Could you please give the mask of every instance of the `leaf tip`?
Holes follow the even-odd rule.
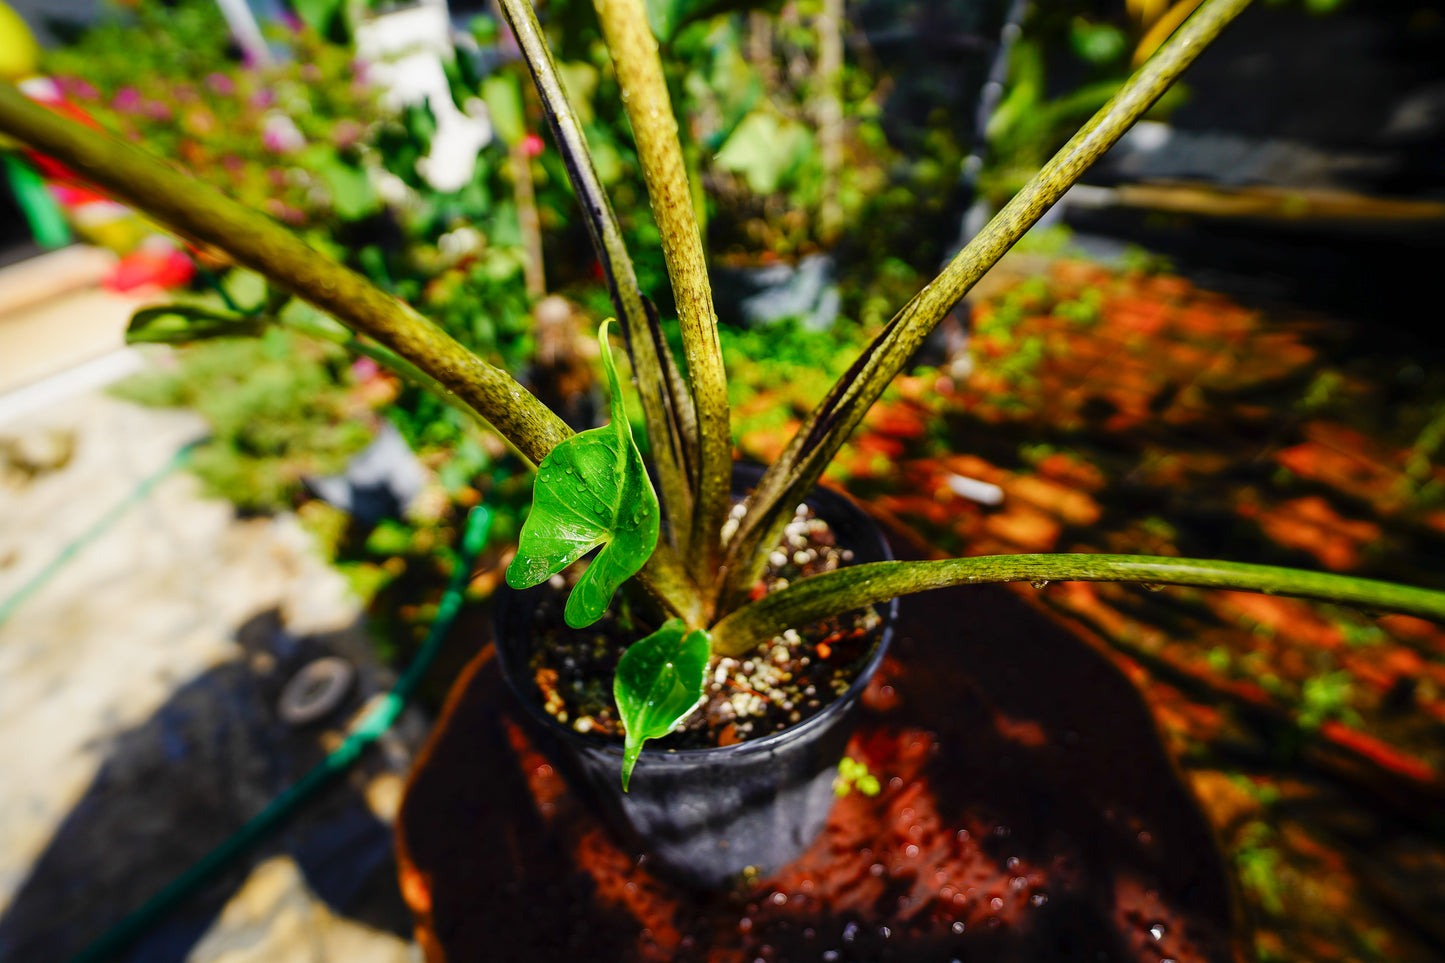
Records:
[[[571,629],[583,629],[597,621],[605,612],[613,593],[608,593],[600,606],[593,601],[593,592],[580,581],[569,594],[564,610],[564,621]]]
[[[624,750],[624,758],[621,773],[621,783],[624,794],[629,791],[630,777],[640,754],[642,746],[642,741],[634,742],[630,737],[626,739]]]
[[[543,566],[539,566],[536,561],[519,551],[513,558],[506,569],[505,580],[509,587],[518,590],[526,589],[536,585],[551,574]]]

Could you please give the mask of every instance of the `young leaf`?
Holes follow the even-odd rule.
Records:
[[[532,76],[560,156],[573,187],[621,325],[639,391],[651,450],[651,464],[670,523],[671,544],[686,552],[691,534],[698,447],[696,414],[687,384],[683,381],[658,325],[656,311],[642,294],[621,228],[603,185],[610,181],[600,150],[589,147],[582,127],[597,80],[596,71],[588,64],[556,65],[530,0],[498,0]]]
[[[535,585],[557,573],[597,545],[603,546],[576,584],[565,606],[565,622],[574,629],[587,626],[602,616],[617,588],[644,565],[657,543],[660,525],[659,506],[623,410],[620,386],[607,335],[610,319],[598,332],[611,396],[611,424],[586,431],[558,444],[538,466],[533,506],[521,533],[519,551],[507,569],[507,584],[519,589]]]
[[[655,632],[630,646],[620,660],[614,680],[614,696],[625,730],[625,739],[622,784],[625,792],[644,741],[664,736],[696,707],[701,700],[710,650],[709,635],[700,629],[687,633],[683,619],[672,619]]]
[[[128,344],[149,343],[183,344],[196,341],[222,337],[251,337],[260,335],[268,325],[263,318],[211,310],[192,305],[172,304],[139,310],[133,315],[124,338]]]

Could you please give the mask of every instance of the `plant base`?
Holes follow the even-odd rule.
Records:
[[[898,602],[878,606],[884,618],[872,636],[873,646],[845,693],[798,723],[780,731],[726,746],[672,751],[653,746],[645,748],[632,773],[628,792],[621,791],[622,749],[619,741],[573,731],[542,709],[529,664],[539,601],[554,590],[545,585],[522,592],[504,591],[498,598],[497,660],[514,698],[514,715],[534,743],[560,768],[574,789],[604,820],[622,844],[649,856],[657,870],[683,885],[708,890],[729,888],[775,870],[800,855],[820,833],[836,798],[833,789],[838,765],[858,718],[859,700],[888,649]],[[875,524],[847,498],[822,489],[806,499],[814,512],[828,524],[839,545],[850,548],[857,562],[892,558]],[[755,466],[739,465],[733,480],[739,493],[756,484],[762,470]]]
[[[1104,658],[1003,588],[948,589],[903,601],[895,646],[863,700],[862,720],[848,750],[883,783],[878,797],[851,793],[836,803],[820,837],[801,857],[741,894],[705,894],[672,885],[617,844],[506,711],[504,686],[489,647],[461,679],[412,779],[397,824],[403,888],[430,960],[773,959],[882,959],[1054,960],[1231,961],[1238,932],[1229,883],[1213,834],[1157,739],[1152,720],[1131,684]]]

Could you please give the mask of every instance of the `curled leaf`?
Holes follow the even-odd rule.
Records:
[[[614,681],[614,696],[625,731],[622,783],[625,792],[644,741],[667,734],[701,702],[710,651],[710,639],[704,630],[688,632],[682,619],[672,619],[655,632],[630,646],[620,659]]]
[[[195,341],[224,337],[254,337],[263,333],[268,323],[264,318],[213,310],[186,304],[170,304],[138,310],[132,317],[127,329],[125,339],[128,344],[149,343],[183,344]]]
[[[565,620],[573,629],[587,626],[602,616],[617,589],[643,566],[657,544],[660,526],[659,506],[623,410],[620,387],[607,336],[608,322],[603,323],[599,335],[611,396],[611,424],[581,433],[560,443],[540,462],[534,487],[534,502],[520,537],[519,551],[507,569],[507,584],[520,589],[541,583],[597,546],[603,546],[574,587],[565,607]]]

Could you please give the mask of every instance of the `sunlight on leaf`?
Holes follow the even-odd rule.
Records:
[[[710,651],[710,641],[706,632],[698,629],[688,634],[682,619],[672,619],[657,631],[629,647],[620,660],[614,680],[614,696],[625,730],[624,758],[622,784],[625,792],[644,741],[665,735],[694,709],[701,700]]]
[[[585,431],[557,445],[538,467],[532,508],[521,533],[519,551],[507,569],[507,583],[514,588],[526,588],[548,579],[595,547],[603,547],[579,579],[566,604],[565,620],[573,629],[589,625],[603,614],[617,589],[643,566],[655,547],[659,533],[659,506],[623,409],[620,386],[607,335],[610,320],[602,325],[599,336],[610,391],[611,424]]]
[[[138,310],[130,321],[125,337],[127,344],[150,343],[180,344],[221,337],[255,337],[266,329],[265,319],[210,310],[193,305],[172,304]]]

